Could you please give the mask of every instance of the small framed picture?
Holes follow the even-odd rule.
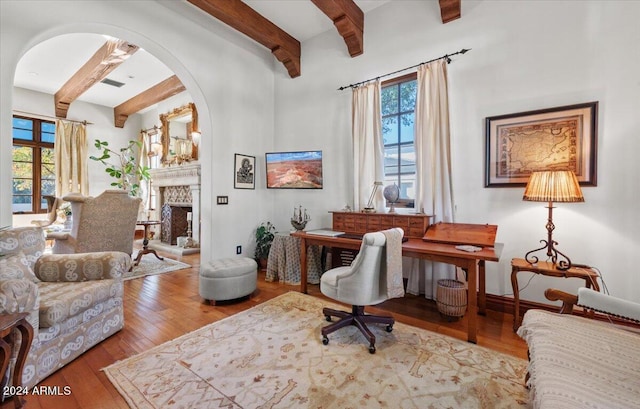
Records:
[[[234,159],[234,189],[255,189],[255,158],[256,157],[242,154],[235,154]]]

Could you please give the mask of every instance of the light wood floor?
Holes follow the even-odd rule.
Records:
[[[124,303],[125,327],[40,383],[47,386],[58,387],[62,393],[65,386],[71,388],[69,396],[26,396],[26,408],[66,409],[123,408],[129,407],[101,370],[114,362],[132,356],[208,324],[249,308],[286,292],[298,290],[298,286],[264,282],[264,271],[258,275],[258,288],[251,298],[215,306],[204,305],[198,294],[199,255],[179,257],[167,254],[160,254],[191,264],[191,268],[170,273],[126,281]],[[386,311],[393,314],[397,321],[466,340],[466,319],[450,323],[441,318],[433,302],[420,297],[408,295],[404,298],[387,301],[377,308],[366,308],[372,312]],[[490,311],[486,315],[478,318],[478,345],[526,359],[527,351],[526,345],[512,330],[513,315]],[[320,292],[318,285],[309,285],[309,295],[325,298]],[[1,408],[11,408],[14,404],[5,402]]]

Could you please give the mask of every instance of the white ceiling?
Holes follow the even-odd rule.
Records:
[[[95,34],[84,33],[62,35],[40,43],[28,51],[18,63],[14,80],[14,86],[53,95],[78,71],[106,41],[108,37]],[[125,84],[120,88],[100,83],[94,86],[79,97],[77,100],[113,108],[174,74],[172,71],[156,58],[144,50],[140,49],[106,77]],[[309,0],[244,0],[248,5],[298,40],[302,42],[328,30],[335,30],[335,35],[339,35],[331,20]],[[354,0],[365,13],[392,0]],[[193,7],[187,3],[185,7]]]

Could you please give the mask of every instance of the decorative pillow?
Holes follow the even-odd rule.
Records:
[[[16,254],[8,256],[0,257],[0,281],[25,278],[33,282],[38,283],[40,280],[35,275],[24,253],[21,252]]]

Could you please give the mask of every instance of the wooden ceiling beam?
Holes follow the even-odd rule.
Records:
[[[185,86],[181,82],[177,76],[173,75],[152,87],[124,102],[114,108],[114,125],[119,128],[123,128],[125,123],[129,116],[141,110],[158,103],[177,94],[186,90]]]
[[[251,38],[271,50],[272,54],[283,64],[292,78],[298,77],[300,73],[300,63],[301,49],[300,42],[240,0],[187,0],[192,4],[214,17]]]
[[[441,11],[441,16],[443,24],[445,24],[453,20],[455,20],[461,17],[461,0],[439,0],[439,3]]]
[[[108,41],[68,80],[54,95],[55,112],[57,117],[66,118],[70,104],[91,87],[102,80],[130,56],[137,51],[139,47],[122,40],[113,39]]]
[[[364,17],[364,13],[353,0],[311,0],[318,8],[332,20],[339,33],[344,39],[351,57],[354,57],[363,54],[364,50],[363,45]]]

